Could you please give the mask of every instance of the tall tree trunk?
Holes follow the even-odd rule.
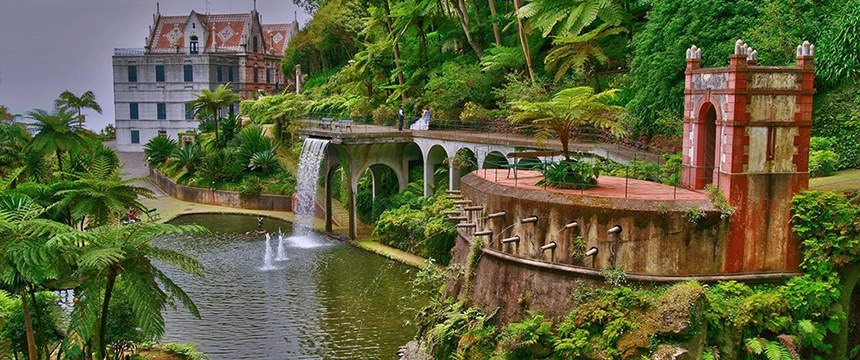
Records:
[[[212,113],[214,121],[215,131],[215,144],[216,150],[221,148],[220,147],[219,132],[218,109],[216,108],[212,108]]]
[[[36,297],[35,290],[29,291],[33,307],[36,317],[37,321],[33,324],[34,332],[44,333],[43,326],[45,326],[44,321],[43,323],[44,318],[40,307],[37,301]],[[49,355],[50,354],[47,343],[42,343],[42,353]]]
[[[520,42],[526,62],[528,72],[531,80],[533,84],[537,82],[534,75],[533,66],[531,61],[530,50],[522,19],[517,15],[517,13],[521,6],[521,0],[513,0],[515,17],[517,17],[517,22],[518,34]]]
[[[117,275],[116,268],[112,266],[109,271],[106,285],[104,298],[102,306],[101,316],[97,334],[96,353],[97,359],[100,360],[105,359],[105,330],[109,313],[109,305],[112,295],[112,290],[113,290]]]
[[[38,351],[36,346],[34,330],[32,320],[30,314],[28,302],[28,291],[24,290],[21,295],[22,303],[22,309],[24,317],[24,323],[26,335],[27,343],[27,351],[29,360],[38,360]]]
[[[483,58],[483,52],[479,44],[475,41],[471,35],[470,30],[470,23],[468,15],[466,6],[464,0],[458,0],[457,6],[454,7],[455,12],[457,13],[459,22],[465,34],[467,41],[474,51],[479,58]]]
[[[58,165],[58,169],[60,173],[60,178],[63,179],[64,179],[62,163],[61,152],[58,147],[58,149],[55,150],[56,158],[57,156]]]
[[[386,14],[386,27],[389,34],[389,38],[393,41],[394,45],[393,49],[393,53],[397,75],[398,84],[401,89],[401,103],[405,102],[405,89],[403,89],[404,83],[405,83],[402,70],[400,64],[400,52],[399,45],[397,41],[396,37],[393,32],[391,19],[390,14],[390,8],[388,0],[383,1],[384,7]]]
[[[564,158],[566,162],[570,162],[569,151],[568,152],[569,146],[570,137],[571,129],[565,126],[564,131],[560,131],[557,135],[559,136],[559,140],[562,146],[562,150]]]
[[[489,6],[490,11],[493,18],[492,23],[495,41],[495,43],[498,47],[502,46],[501,40],[501,36],[499,27],[498,22],[496,18],[497,12],[496,14],[495,0],[488,0]]]

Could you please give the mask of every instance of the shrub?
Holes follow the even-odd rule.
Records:
[[[585,161],[575,161],[573,162],[563,162],[555,163],[543,169],[544,179],[537,183],[540,186],[545,185],[558,188],[565,188],[586,189],[596,186],[600,171],[600,167]]]
[[[839,157],[835,152],[828,150],[816,150],[810,151],[809,164],[809,172],[811,177],[829,176],[834,174],[838,168],[839,161]]]
[[[254,176],[248,176],[241,182],[236,191],[242,196],[251,197],[259,196],[262,192],[263,187],[262,183],[260,179]]]
[[[491,118],[490,111],[479,105],[472,102],[467,102],[464,106],[463,110],[460,114],[459,119],[463,122],[468,124],[479,125],[488,122]]]
[[[161,166],[178,148],[177,141],[165,136],[156,136],[144,145],[144,153],[146,157],[148,166]]]
[[[489,105],[493,100],[493,94],[491,90],[496,80],[494,75],[482,72],[478,64],[460,64],[453,62],[448,62],[443,65],[439,74],[434,74],[424,88],[424,103],[429,105],[433,112],[433,118],[442,119],[453,119],[460,111],[463,103],[472,102],[482,105]]]
[[[381,125],[389,126],[394,124],[395,118],[395,113],[394,109],[386,105],[384,105],[377,108],[372,111],[372,119],[374,124]]]

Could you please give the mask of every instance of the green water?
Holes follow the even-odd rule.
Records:
[[[195,342],[213,359],[395,359],[397,348],[411,339],[417,329],[402,325],[424,302],[408,300],[408,282],[415,270],[340,242],[327,239],[317,234],[292,238],[291,223],[265,218],[262,226],[272,233],[271,250],[275,254],[278,243],[277,230],[281,229],[285,235],[286,261],[274,261],[275,270],[262,271],[265,249],[265,236],[254,232],[258,219],[248,215],[186,215],[175,220],[172,224],[201,224],[214,232],[210,235],[156,240],[159,245],[188,253],[203,261],[206,276],[200,280],[167,268],[168,273],[188,292],[200,309],[203,320],[196,320],[183,310],[167,312],[165,342]]]

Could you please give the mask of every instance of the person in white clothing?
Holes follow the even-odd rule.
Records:
[[[410,130],[429,130],[430,119],[431,117],[431,112],[429,106],[425,105],[422,113],[422,117],[410,126]]]

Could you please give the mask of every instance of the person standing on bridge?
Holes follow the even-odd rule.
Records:
[[[429,106],[425,105],[423,109],[422,116],[414,123],[410,127],[411,130],[429,130],[429,128],[431,113]]]
[[[399,107],[398,113],[397,118],[398,116],[398,131],[402,131],[403,130],[404,122],[404,113],[403,106],[402,103]]]

